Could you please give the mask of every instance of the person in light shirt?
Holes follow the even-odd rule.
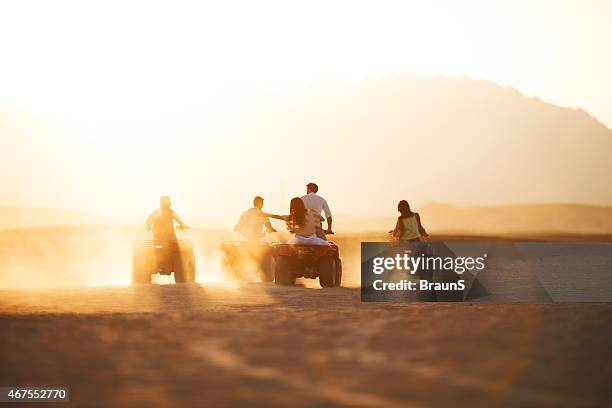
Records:
[[[317,229],[320,229],[320,225],[322,217],[307,209],[304,204],[303,200],[298,197],[294,197],[290,202],[289,215],[280,215],[263,213],[263,216],[275,219],[284,220],[289,231],[296,236],[287,242],[290,244],[303,245],[317,245],[328,246],[329,244],[326,239],[317,236]]]
[[[398,218],[395,229],[391,231],[393,237],[398,241],[420,241],[429,236],[422,224],[420,216],[418,213],[412,211],[409,204],[406,200],[402,200],[398,203],[397,210],[401,214]]]
[[[325,234],[334,234],[332,227],[332,215],[327,202],[322,196],[318,195],[318,186],[314,183],[308,183],[306,187],[308,193],[301,198],[307,210],[311,211],[323,219],[321,216],[322,211],[325,215],[325,218],[327,222],[327,230],[324,231],[321,224],[317,230],[317,236],[325,240]]]
[[[264,238],[263,228],[265,227],[268,233],[272,233],[277,231],[272,226],[269,219],[264,214],[262,210],[264,203],[264,199],[257,195],[253,200],[253,207],[243,212],[238,222],[235,226],[234,230],[243,236],[246,241],[258,241]]]

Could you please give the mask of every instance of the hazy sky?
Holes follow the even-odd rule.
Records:
[[[316,1],[220,1],[216,2],[150,1],[51,1],[3,0],[0,5],[0,101],[61,118],[95,120],[142,119],[156,113],[193,108],[199,110],[237,86],[292,84],[323,78],[357,79],[372,75],[390,73],[461,75],[489,79],[560,105],[584,108],[612,128],[612,2],[608,0],[574,1],[553,0],[505,1]]]
[[[265,135],[250,132],[253,139],[246,162],[237,157],[235,146],[245,143],[215,133],[215,122],[233,124],[237,116],[230,113],[252,89],[277,90],[322,79],[358,80],[375,75],[394,73],[463,76],[488,79],[552,103],[585,109],[612,128],[612,1],[531,0],[527,1],[303,1],[216,1],[55,1],[0,0],[0,102],[33,111],[34,115],[53,118],[73,132],[43,132],[24,144],[15,140],[27,137],[0,134],[0,167],[6,176],[0,196],[0,205],[15,205],[86,208],[104,212],[127,211],[137,215],[149,210],[161,193],[171,194],[184,207],[188,202],[193,215],[233,218],[257,194],[265,194],[276,209],[284,208],[284,199],[303,192],[306,176],[329,186],[325,193],[338,204],[339,212],[393,211],[394,196],[381,198],[377,208],[368,200],[358,209],[340,203],[343,196],[350,203],[353,191],[329,191],[339,174],[326,166],[303,169],[288,161],[282,169],[278,153],[266,155]],[[484,202],[468,195],[459,199],[414,191],[415,203],[439,200],[468,205],[507,202],[504,197]],[[343,179],[348,189],[356,173],[352,167]],[[518,196],[513,201],[527,202],[537,198]],[[199,202],[193,198],[194,190],[200,194]]]

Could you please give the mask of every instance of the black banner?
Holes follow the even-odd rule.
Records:
[[[361,301],[419,301],[546,302],[612,302],[612,243],[492,242],[362,242],[361,247]]]

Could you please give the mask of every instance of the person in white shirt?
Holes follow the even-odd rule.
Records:
[[[238,222],[235,226],[234,230],[239,233],[248,241],[260,241],[264,236],[263,227],[265,226],[267,232],[272,233],[277,231],[272,226],[268,217],[265,216],[262,210],[264,202],[263,198],[259,196],[256,196],[253,201],[253,207],[243,212]]]
[[[307,194],[302,197],[301,198],[307,210],[311,211],[320,216],[322,212],[325,214],[325,218],[327,222],[327,230],[322,230],[322,224],[316,234],[324,239],[326,234],[334,234],[332,227],[332,215],[327,202],[322,196],[317,195],[318,187],[316,183],[307,183]]]
[[[315,245],[330,246],[325,237],[322,238],[317,235],[317,230],[321,229],[320,225],[322,220],[321,216],[314,213],[313,211],[306,209],[303,200],[298,197],[294,197],[290,203],[289,215],[280,215],[264,213],[264,216],[285,221],[290,232],[295,234],[294,238],[288,241],[288,244],[305,245]]]

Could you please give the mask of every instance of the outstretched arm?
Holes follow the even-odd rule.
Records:
[[[424,237],[428,237],[429,235],[422,225],[421,222],[420,215],[417,213],[415,213],[416,219],[417,221],[420,234]]]
[[[156,215],[156,211],[153,211],[147,219],[145,225],[146,232],[151,230],[154,223],[154,220]]]
[[[173,211],[173,218],[179,225],[181,229],[185,229],[188,228],[175,211],[174,213]]]
[[[288,221],[289,219],[289,215],[279,215],[262,212],[261,216],[263,216],[269,218],[277,219],[285,221]],[[268,221],[269,223],[269,220]]]

